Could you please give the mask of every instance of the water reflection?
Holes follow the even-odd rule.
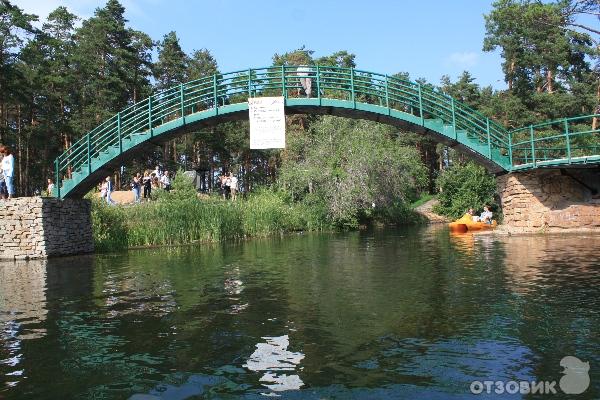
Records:
[[[22,340],[43,337],[45,330],[41,325],[46,319],[47,310],[45,289],[46,283],[46,261],[33,262],[17,261],[9,263],[0,263],[0,323],[5,327],[4,331],[6,335]]]
[[[0,387],[0,398],[62,398],[67,390],[76,398],[157,398],[168,399],[203,398],[260,398],[267,394],[290,398],[469,398],[468,385],[474,379],[556,380],[561,377],[560,359],[570,354],[590,363],[591,387],[580,399],[600,397],[600,335],[600,265],[597,254],[599,235],[504,237],[489,235],[452,236],[439,228],[365,232],[256,240],[238,244],[134,251],[123,254],[0,265],[0,374],[6,384]]]
[[[265,343],[258,343],[255,350],[243,366],[251,371],[264,372],[263,376],[260,378],[260,382],[267,382],[264,386],[276,392],[300,389],[304,384],[299,375],[288,373],[296,370],[297,367],[304,358],[304,353],[288,351],[289,339],[288,335],[274,337],[263,337]]]

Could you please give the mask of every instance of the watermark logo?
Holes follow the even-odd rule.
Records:
[[[518,394],[557,394],[557,381],[499,381],[487,380],[481,381],[477,380],[470,383],[470,391],[474,394]],[[589,362],[584,362],[573,356],[566,356],[560,362],[560,366],[564,368],[562,372],[564,375],[558,383],[560,390],[566,394],[580,394],[586,391],[590,384],[589,371],[590,367]]]
[[[584,362],[573,356],[566,356],[560,361],[560,366],[564,368],[563,372],[564,376],[560,379],[559,386],[562,391],[567,394],[581,394],[590,386],[590,378],[588,373],[590,368],[589,362]]]

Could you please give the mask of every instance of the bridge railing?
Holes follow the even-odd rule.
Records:
[[[509,132],[512,144],[511,149],[511,162],[514,167],[525,165],[535,167],[539,165],[554,165],[569,164],[588,161],[588,157],[594,155],[600,155],[600,114],[596,114],[550,121],[517,129]]]
[[[398,112],[411,115],[424,126],[426,121],[439,121],[446,135],[462,140],[468,139],[470,143],[480,144],[477,150],[506,168],[505,158],[510,157],[515,165],[528,164],[532,159],[534,166],[539,160],[565,156],[571,158],[590,150],[591,144],[582,138],[591,133],[581,128],[577,119],[567,119],[566,129],[568,141],[565,146],[558,146],[565,133],[545,134],[556,130],[556,123],[538,125],[517,130],[509,134],[505,128],[464,104],[457,101],[433,87],[386,75],[350,68],[317,65],[308,67],[307,71],[299,71],[297,66],[276,66],[242,70],[200,78],[153,94],[148,98],[129,106],[104,122],[81,138],[55,160],[56,186],[60,192],[61,182],[75,173],[92,173],[92,160],[103,153],[116,152],[115,156],[123,152],[123,144],[135,134],[148,133],[152,135],[155,128],[171,121],[179,120],[183,123],[188,115],[207,110],[217,112],[219,107],[246,102],[248,97],[266,96],[305,97],[301,79],[308,78],[312,85],[311,97],[319,101],[332,100],[343,100],[355,107],[358,102],[383,107],[387,113]]]

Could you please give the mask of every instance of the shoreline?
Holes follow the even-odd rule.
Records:
[[[587,233],[600,234],[600,227],[575,227],[569,228],[549,227],[537,228],[515,227],[507,225],[500,225],[498,228],[492,231],[493,234],[504,236],[511,235],[544,235],[548,234],[552,235],[557,234],[576,234]]]

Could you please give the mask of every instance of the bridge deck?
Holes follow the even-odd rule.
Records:
[[[348,68],[313,66],[307,75],[299,76],[297,66],[280,66],[245,70],[203,78],[160,92],[127,108],[86,134],[55,160],[56,197],[82,197],[103,175],[128,159],[180,134],[193,125],[210,125],[233,119],[248,118],[247,97],[284,96],[287,113],[305,113],[338,115],[347,117],[368,119],[429,135],[436,140],[464,151],[493,172],[512,171],[600,163],[600,129],[590,129],[592,119],[600,116],[589,116],[565,119],[527,127],[510,132],[494,121],[432,87],[380,74]],[[301,78],[313,80],[314,96],[296,97],[303,90]]]

